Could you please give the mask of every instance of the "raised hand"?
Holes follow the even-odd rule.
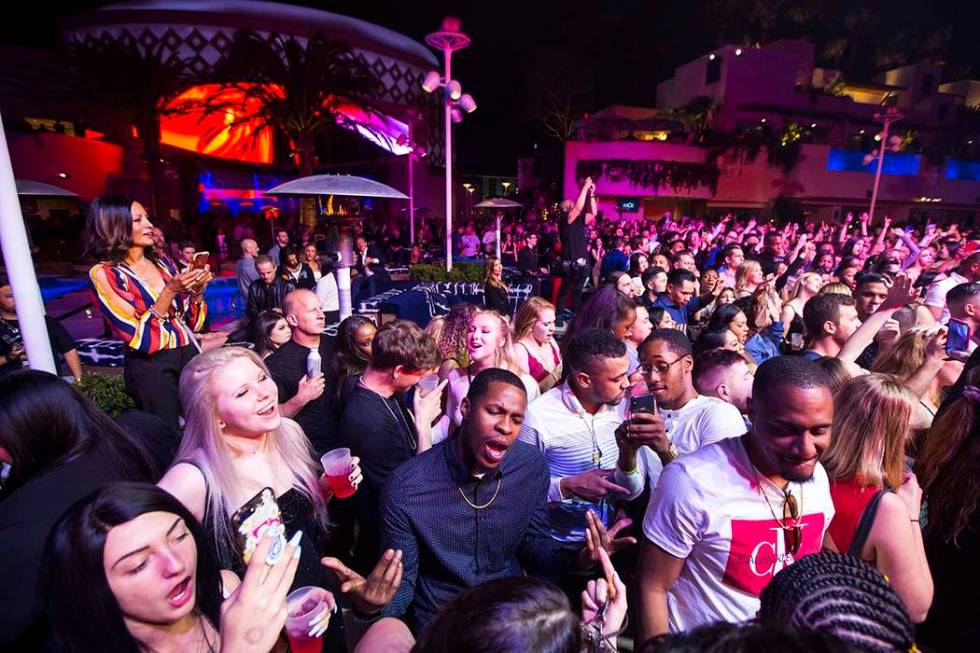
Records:
[[[321,558],[321,564],[335,572],[340,583],[340,591],[344,594],[350,594],[352,602],[357,610],[363,614],[368,615],[376,613],[389,603],[394,596],[401,582],[403,573],[402,550],[387,549],[367,579],[347,567],[338,559],[330,557]]]
[[[586,588],[582,594],[583,625],[595,623],[600,628],[603,635],[609,637],[619,632],[627,613],[627,603],[626,588],[612,564],[609,556],[604,549],[599,549],[597,553],[603,572],[603,578],[588,581]]]
[[[586,512],[587,525],[586,530],[586,545],[579,554],[579,563],[581,567],[588,567],[600,562],[599,549],[611,555],[624,548],[636,544],[637,540],[633,537],[623,537],[616,539],[619,532],[633,524],[630,518],[619,518],[614,525],[607,530],[597,515],[591,509]]]
[[[918,290],[913,287],[911,279],[903,273],[896,276],[892,282],[887,295],[880,309],[890,309],[899,308],[915,302],[918,297]]]
[[[271,650],[284,627],[287,615],[286,597],[299,564],[301,531],[297,532],[274,564],[269,564],[268,555],[275,538],[275,529],[267,528],[247,566],[243,581],[220,606],[220,631],[222,651],[233,651],[237,653],[266,653]],[[312,627],[321,626],[319,622]]]

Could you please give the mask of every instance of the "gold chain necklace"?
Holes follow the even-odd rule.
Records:
[[[476,505],[470,501],[464,492],[461,486],[457,486],[457,488],[466,503],[471,507],[477,510],[481,510],[490,506],[496,498],[502,485],[502,475],[498,480],[497,486],[491,499],[486,503],[482,505]]]
[[[782,521],[778,518],[767,494],[760,483],[759,486],[759,490],[767,504],[774,519],[781,529],[786,530],[791,530],[799,526],[803,515],[803,487],[800,483],[800,500],[799,515],[796,520],[796,523],[790,526],[785,525],[788,520],[784,517]],[[789,495],[788,491],[783,493]]]

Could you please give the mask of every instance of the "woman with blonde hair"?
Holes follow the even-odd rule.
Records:
[[[484,280],[484,298],[485,308],[496,311],[502,315],[510,316],[511,310],[508,294],[508,287],[502,280],[503,265],[497,257],[488,257],[485,263]]]
[[[797,279],[790,293],[791,298],[783,305],[780,320],[783,324],[784,338],[792,350],[803,350],[805,334],[805,328],[802,317],[804,307],[807,301],[818,294],[823,286],[822,276],[815,272],[806,272]]]
[[[761,284],[766,280],[761,265],[757,260],[750,259],[745,261],[736,269],[735,282],[735,289],[737,298],[751,296]]]
[[[441,419],[437,429],[433,429],[433,444],[447,436],[451,435],[462,422],[462,416],[460,406],[469,389],[471,381],[480,371],[490,368],[499,368],[508,370],[518,375],[524,383],[529,403],[539,396],[540,392],[537,381],[531,376],[522,372],[514,356],[511,326],[507,319],[495,311],[481,310],[474,315],[470,324],[466,341],[470,361],[467,366],[454,369],[448,373],[448,390],[445,415]]]
[[[963,363],[947,359],[945,348],[946,333],[944,328],[914,326],[898,337],[894,344],[877,357],[872,367],[873,372],[896,375],[918,397],[921,410],[917,410],[913,427],[918,428],[928,428],[941,403],[944,389],[954,384],[963,370]]]
[[[554,339],[555,317],[555,306],[542,298],[532,296],[522,305],[517,314],[515,322],[515,344],[514,353],[516,362],[523,373],[528,374],[536,380],[541,393],[548,391],[560,380],[563,368],[560,349]]]
[[[834,282],[823,285],[818,294],[841,294],[849,296],[853,296],[852,289],[846,284],[839,282]]]
[[[905,604],[911,618],[917,623],[925,620],[933,595],[933,584],[924,548],[920,520],[922,492],[913,472],[906,467],[905,450],[911,436],[910,419],[917,399],[896,377],[883,374],[870,374],[852,379],[835,396],[833,440],[821,461],[828,474],[835,513],[828,529],[828,536],[837,551],[854,555],[872,564],[887,577]]]
[[[203,525],[220,567],[241,574],[245,565],[236,543],[230,519],[236,511],[267,488],[271,488],[280,509],[287,539],[301,532],[302,556],[293,585],[327,587],[331,580],[320,563],[326,540],[327,523],[326,498],[331,496],[318,464],[312,459],[309,443],[301,428],[294,421],[280,416],[277,387],[262,360],[252,352],[238,347],[226,347],[199,354],[185,367],[180,380],[180,396],[185,409],[186,429],[173,465],[158,484],[178,499]],[[351,483],[360,483],[360,470],[356,458],[351,464]]]

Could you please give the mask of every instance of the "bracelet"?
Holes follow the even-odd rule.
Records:
[[[164,320],[168,319],[166,315],[162,314],[158,311],[152,305],[148,311],[152,316],[158,318],[156,319]]]

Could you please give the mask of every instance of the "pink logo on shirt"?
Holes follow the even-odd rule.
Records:
[[[779,524],[773,519],[763,520],[731,520],[732,534],[730,550],[723,580],[724,584],[746,592],[754,596],[758,596],[774,574],[794,561],[792,553],[786,550],[786,539]],[[796,559],[808,554],[815,553],[821,549],[824,530],[824,513],[805,515],[801,520],[802,542]]]

